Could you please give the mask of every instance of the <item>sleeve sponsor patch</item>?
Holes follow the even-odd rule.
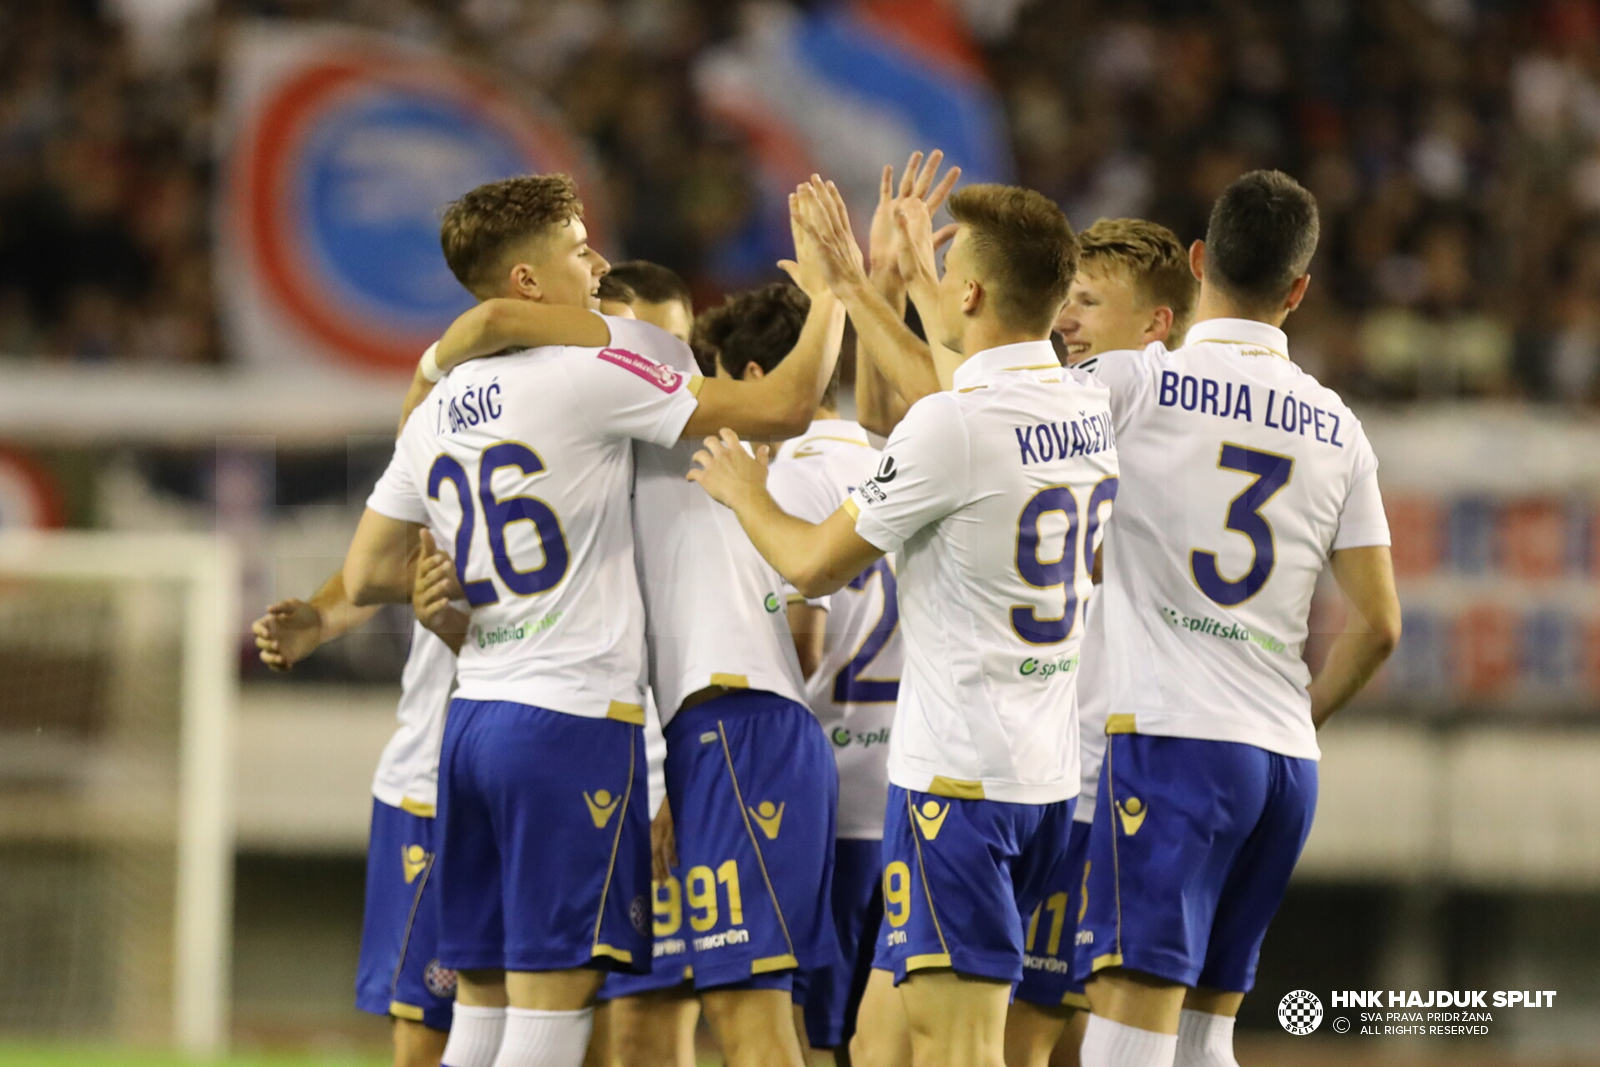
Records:
[[[670,393],[678,389],[684,380],[680,373],[648,358],[626,349],[610,347],[599,351],[598,358],[618,366],[655,386],[663,392]]]

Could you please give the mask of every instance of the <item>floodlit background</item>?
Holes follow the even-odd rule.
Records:
[[[365,494],[388,457],[400,392],[419,352],[467,302],[436,251],[439,208],[476,183],[517,172],[563,170],[578,176],[597,242],[610,258],[649,257],[689,277],[701,302],[772,279],[787,238],[781,195],[816,168],[865,205],[882,164],[939,146],[975,180],[1015,181],[1047,192],[1081,229],[1102,216],[1145,215],[1197,239],[1213,196],[1244,169],[1286,168],[1319,196],[1324,233],[1307,302],[1287,323],[1296,361],[1354,403],[1380,453],[1406,612],[1403,646],[1368,695],[1326,731],[1320,818],[1242,1017],[1243,1063],[1531,1065],[1600,1059],[1600,205],[1600,5],[1592,0],[768,0],[6,0],[0,27],[0,1064],[168,1064],[173,1046],[233,1048],[243,1064],[383,1062],[386,1027],[351,1008],[371,770],[391,726],[407,623],[394,613],[279,679],[253,662],[245,625],[270,599],[307,594],[338,565]],[[1497,1011],[1487,1038],[1284,1036],[1273,1012],[1288,990],[1556,989],[1555,1009]],[[18,540],[17,530],[112,531],[89,540]],[[1320,630],[1338,628],[1336,596],[1318,605]]]

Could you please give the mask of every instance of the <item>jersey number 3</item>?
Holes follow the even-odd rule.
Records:
[[[484,450],[480,459],[477,491],[496,573],[513,594],[530,597],[559,585],[569,567],[570,552],[558,517],[544,501],[532,496],[496,497],[491,482],[496,471],[512,466],[531,476],[547,469],[538,454],[520,442],[501,442]],[[463,515],[454,540],[454,567],[470,605],[477,607],[498,603],[499,596],[492,579],[467,580],[466,573],[477,519],[470,479],[459,461],[447,455],[438,456],[429,472],[428,496],[436,501],[445,481],[453,485]],[[518,570],[507,555],[505,528],[514,522],[531,522],[539,533],[545,561],[533,570]]]
[[[1221,606],[1233,608],[1258,594],[1269,579],[1275,566],[1275,545],[1272,527],[1260,510],[1290,481],[1294,462],[1291,457],[1226,443],[1221,448],[1219,468],[1251,475],[1254,479],[1229,505],[1225,527],[1250,539],[1254,554],[1249,570],[1239,579],[1226,579],[1219,572],[1217,554],[1212,551],[1196,549],[1191,552],[1191,571],[1197,586],[1206,596]]]

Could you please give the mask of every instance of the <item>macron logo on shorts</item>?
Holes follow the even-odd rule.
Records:
[[[652,384],[665,393],[671,393],[679,387],[683,380],[682,375],[672,369],[631,351],[619,348],[606,348],[599,351],[599,358],[622,368]]]

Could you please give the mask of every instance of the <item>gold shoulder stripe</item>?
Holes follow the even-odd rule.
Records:
[[[704,382],[704,376],[697,374],[692,374],[689,378],[687,388],[691,395],[697,398]]]
[[[853,496],[846,498],[841,506],[849,515],[854,520],[860,518],[860,505]]]
[[[962,388],[958,390],[959,393],[964,394],[988,388],[990,386],[984,385],[975,386]]]

